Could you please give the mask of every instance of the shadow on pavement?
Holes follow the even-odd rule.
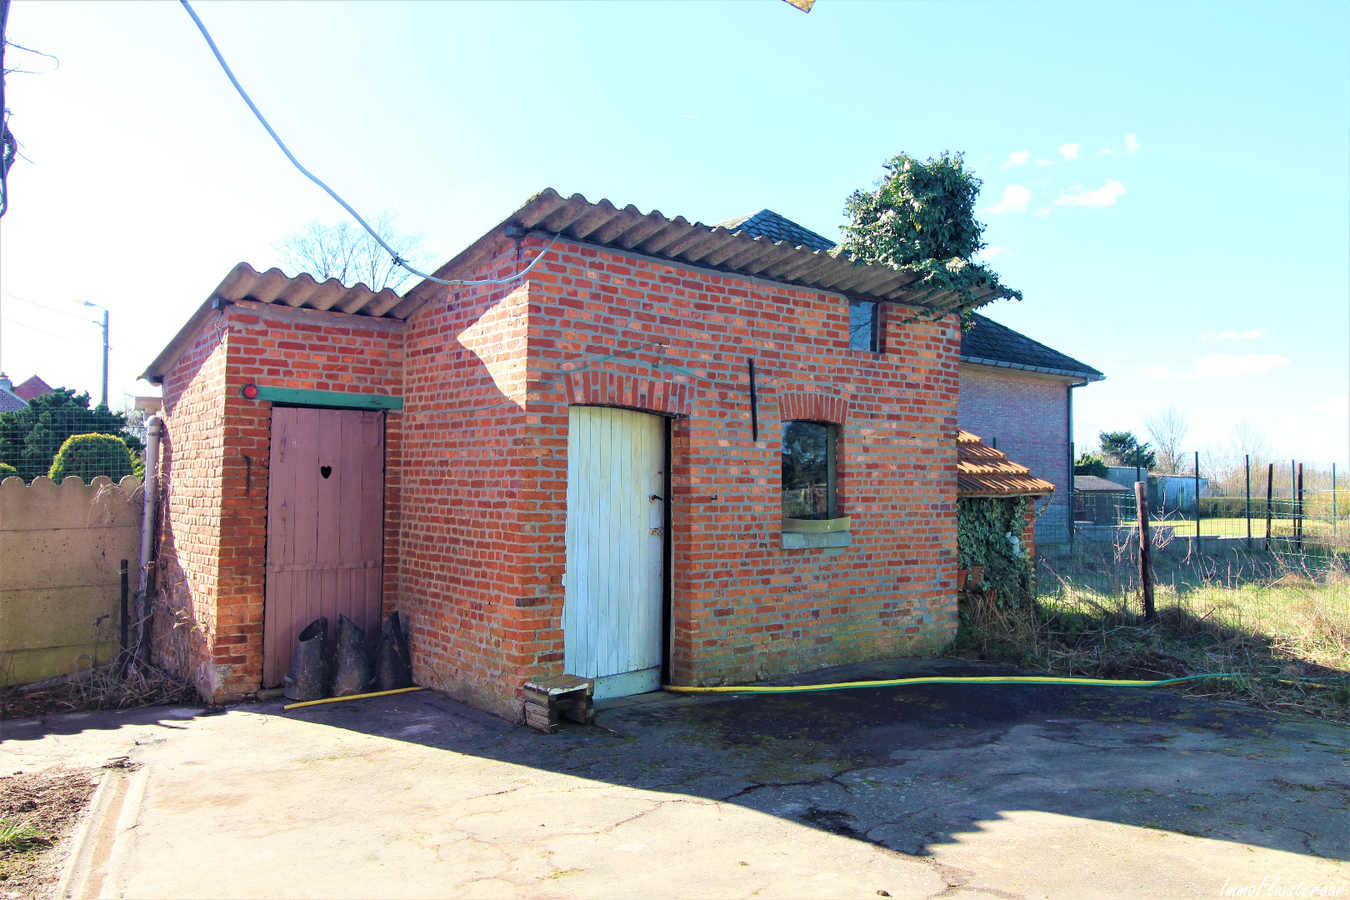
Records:
[[[253,711],[612,784],[726,801],[909,854],[924,855],[1014,811],[1029,810],[1235,842],[1330,859],[1350,859],[1346,809],[1350,806],[1350,736],[1333,724],[1278,717],[1233,704],[1153,689],[1010,686],[926,685],[773,696],[649,695],[602,706],[595,728],[568,723],[554,736],[529,731],[430,691],[280,712],[280,704],[258,705]],[[811,673],[810,683],[930,674],[963,675],[1013,674],[1007,668],[932,660],[896,660]]]

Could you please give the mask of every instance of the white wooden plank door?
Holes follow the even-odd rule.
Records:
[[[572,405],[569,414],[565,595],[563,615],[565,672],[596,680],[595,697],[602,699],[659,690],[662,660],[663,558],[665,423],[660,417],[628,410]]]

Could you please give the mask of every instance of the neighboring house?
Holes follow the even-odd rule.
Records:
[[[51,393],[55,390],[39,377],[34,375],[13,389],[14,393],[26,402],[30,402],[37,397]]]
[[[913,322],[912,275],[831,257],[793,235],[783,241],[545,190],[433,274],[402,296],[237,265],[145,373],[164,388],[163,510],[158,570],[157,660],[188,673],[209,701],[235,698],[282,683],[298,630],[318,615],[347,614],[373,634],[382,614],[396,609],[408,625],[416,681],[519,720],[523,681],[545,673],[596,677],[599,695],[637,693],[660,685],[737,683],[943,646],[954,632],[959,327],[946,294],[930,301],[937,320]]]
[[[1130,501],[1132,495],[1129,489],[1113,481],[1096,476],[1078,474],[1073,477],[1074,505],[1074,520],[1078,523],[1101,525],[1116,525],[1120,520],[1122,506]]]
[[[0,373],[0,413],[19,411],[28,408],[25,400],[17,395],[11,381],[4,373]]]
[[[1108,479],[1131,490],[1136,480],[1145,480],[1148,486],[1148,496],[1151,509],[1157,514],[1177,513],[1193,516],[1196,512],[1197,483],[1194,475],[1162,475],[1150,473],[1147,469],[1139,469],[1129,466],[1107,466]],[[1210,496],[1209,478],[1200,477],[1198,485],[1200,498]]]
[[[1101,372],[982,315],[974,314],[972,328],[963,334],[960,355],[960,399],[958,419],[961,428],[981,435],[985,440],[1029,467],[1032,473],[1049,481],[1058,488],[1036,522],[1036,538],[1042,544],[1070,541],[1072,481],[1072,389],[1105,378]]]

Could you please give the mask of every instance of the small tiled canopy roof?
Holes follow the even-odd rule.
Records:
[[[1097,493],[1119,493],[1128,492],[1129,488],[1115,482],[1097,476],[1087,475],[1075,475],[1073,483],[1074,492]]]
[[[961,430],[958,434],[958,498],[1044,496],[1054,491],[1054,485],[1046,480],[1032,476],[1028,468],[1011,460],[1002,452],[985,444],[977,435]]]

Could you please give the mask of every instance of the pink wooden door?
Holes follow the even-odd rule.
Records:
[[[319,616],[327,616],[330,634],[334,638],[339,614],[354,620],[373,642],[380,626],[383,532],[384,441],[382,412],[274,407],[272,421],[265,598],[263,687],[279,686],[287,674],[299,632]]]

